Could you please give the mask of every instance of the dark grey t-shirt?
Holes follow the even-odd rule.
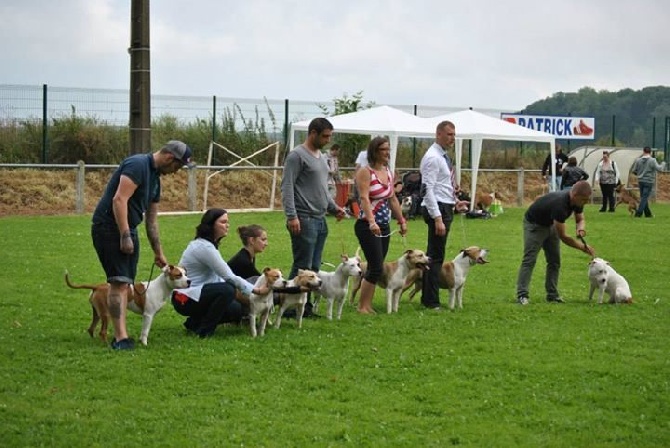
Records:
[[[547,227],[551,226],[556,221],[563,223],[570,217],[572,213],[583,213],[583,207],[570,205],[570,191],[560,191],[558,192],[552,192],[540,197],[529,207],[525,214],[525,218],[528,222]]]
[[[152,154],[136,154],[125,159],[113,174],[93,214],[92,221],[94,225],[116,226],[112,203],[113,198],[119,186],[121,175],[129,177],[138,187],[128,201],[128,222],[130,229],[134,229],[142,222],[144,214],[148,208],[150,202],[159,202],[160,194],[160,179],[159,174],[155,166]]]

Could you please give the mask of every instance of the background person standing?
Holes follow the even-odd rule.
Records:
[[[562,153],[562,149],[560,144],[556,143],[554,156],[548,155],[545,160],[542,167],[542,175],[547,181],[550,191],[557,191],[561,188],[562,176],[562,166],[568,162],[568,157]],[[552,160],[555,165],[555,169],[556,175],[555,184],[552,185],[551,180],[551,166]]]
[[[609,151],[605,150],[602,155],[602,159],[598,164],[595,174],[595,182],[599,183],[602,195],[602,205],[599,212],[604,212],[609,209],[609,212],[615,212],[615,200],[614,193],[616,186],[620,181],[619,172],[616,164],[614,160],[610,158]]]
[[[340,146],[337,144],[333,144],[326,155],[326,160],[328,167],[328,191],[332,198],[335,200],[337,196],[337,185],[341,183],[341,178],[339,170],[339,156]]]
[[[650,147],[644,147],[642,156],[635,161],[631,171],[637,178],[640,191],[640,202],[634,217],[641,217],[643,213],[646,218],[654,217],[648,205],[650,196],[656,181],[656,172],[664,170],[665,166],[665,162],[659,164],[656,159],[652,156]]]

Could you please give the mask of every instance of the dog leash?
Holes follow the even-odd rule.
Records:
[[[139,293],[141,295],[145,295],[147,290],[149,289],[149,286],[152,280],[153,273],[155,265],[155,263],[152,263],[149,278],[147,282],[147,285],[144,291]]]
[[[466,230],[465,227],[465,214],[463,213],[457,213],[460,215],[460,219],[462,234],[462,240],[463,246],[461,247],[468,247],[467,240]]]

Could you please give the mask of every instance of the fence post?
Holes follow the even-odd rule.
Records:
[[[216,113],[216,95],[214,95],[213,97],[213,101],[212,122],[212,135],[211,139],[212,141],[216,141]]]
[[[517,182],[517,206],[521,207],[522,205],[523,207],[524,189],[524,178],[525,176],[524,169],[523,167],[518,171]]]
[[[43,84],[43,91],[42,108],[43,106],[42,115],[42,163],[47,165],[48,161],[48,153],[47,149],[48,137],[47,107],[47,84]]]
[[[188,169],[188,207],[189,211],[196,211],[197,201],[197,166],[192,168]]]
[[[76,163],[78,164],[76,179],[76,214],[83,214],[85,211],[85,196],[84,198],[85,190],[85,165],[84,161],[80,160]]]

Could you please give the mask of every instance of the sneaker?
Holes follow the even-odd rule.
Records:
[[[111,348],[114,350],[133,350],[134,348],[134,343],[133,339],[129,338],[126,338],[119,341],[113,340],[112,340],[111,344]]]
[[[528,297],[523,296],[519,296],[517,299],[517,302],[522,305],[526,305],[530,302],[529,301]]]
[[[565,301],[560,297],[553,297],[549,298],[549,296],[546,300],[547,302],[552,303],[565,303]]]

